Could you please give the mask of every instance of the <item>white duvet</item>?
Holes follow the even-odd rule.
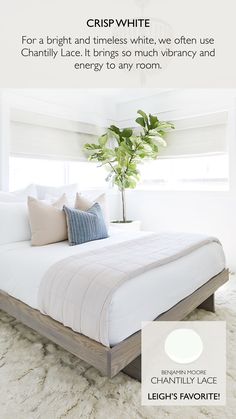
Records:
[[[141,328],[141,322],[145,320],[151,320],[170,308],[179,301],[191,293],[223,269],[225,265],[224,256],[221,245],[215,242],[206,245],[175,261],[151,270],[127,281],[116,290],[110,303],[108,325],[109,344],[113,346]],[[70,247],[67,242],[63,242],[42,247],[31,247],[29,242],[14,243],[0,246],[0,289],[19,299],[34,308],[38,309],[38,292],[41,281],[46,272],[51,265],[78,252],[82,255],[89,250],[95,250],[111,244],[124,242],[136,237],[140,237],[150,234],[145,232],[115,232],[107,239],[87,243],[78,246]]]

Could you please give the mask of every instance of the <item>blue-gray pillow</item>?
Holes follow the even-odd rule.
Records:
[[[63,209],[66,215],[67,224],[68,232],[68,239],[70,245],[75,245],[84,243],[89,241],[107,238],[108,236],[108,232],[103,217],[102,211],[100,206],[97,202],[93,206],[86,211],[82,211],[74,208],[70,208],[64,205]]]

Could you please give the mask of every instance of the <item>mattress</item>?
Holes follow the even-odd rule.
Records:
[[[109,309],[109,342],[111,346],[120,342],[132,334],[141,329],[141,321],[153,320],[162,313],[196,290],[211,278],[223,270],[225,266],[225,260],[222,248],[218,243],[214,242],[206,245],[175,261],[147,272],[127,281],[115,291]],[[60,260],[79,252],[82,258],[85,251],[99,249],[110,244],[123,243],[131,239],[151,234],[146,232],[126,232],[114,229],[108,239],[94,241],[77,246],[69,247],[67,241],[40,247],[32,247],[28,241],[0,245],[0,289],[12,296],[22,301],[33,308],[38,309],[38,292],[41,280],[49,267]]]

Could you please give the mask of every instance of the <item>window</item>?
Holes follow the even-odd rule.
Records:
[[[73,162],[66,162],[68,173],[68,183],[78,183],[81,189],[102,188],[107,187],[107,183],[105,180],[107,176],[107,170],[103,167],[98,167],[98,164],[93,162],[78,162],[73,161]]]
[[[139,185],[139,188],[165,190],[229,190],[229,181],[228,154],[224,153],[216,155],[191,156],[161,159],[158,159],[154,161],[145,162],[140,168],[141,178],[142,180]]]
[[[171,158],[160,158],[154,161],[148,161],[139,166],[141,177],[141,181],[138,186],[139,189],[170,190],[211,190],[220,191],[229,189],[228,158],[228,154],[219,154],[217,155],[191,156]],[[80,189],[106,188],[107,184],[105,180],[107,173],[105,167],[98,167],[98,163],[74,161],[63,161],[29,158],[15,157],[13,155],[10,159],[10,190],[15,190],[23,188],[29,184],[34,183],[52,186],[59,186],[65,184],[78,183]]]
[[[106,176],[106,172],[104,168],[98,168],[96,164],[90,162],[70,161],[64,161],[30,158],[10,156],[10,171],[9,176],[10,190],[15,190],[26,187],[28,184],[33,183],[41,184],[51,186],[59,186],[64,184],[77,183],[81,189],[103,188],[107,185],[105,180]]]

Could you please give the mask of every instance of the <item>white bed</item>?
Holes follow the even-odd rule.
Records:
[[[141,322],[145,320],[152,320],[190,294],[224,269],[225,265],[225,260],[222,248],[218,243],[214,242],[206,245],[175,261],[140,275],[126,282],[114,293],[109,310],[109,342],[111,346],[120,342],[141,328]],[[25,303],[33,308],[38,309],[37,299],[39,286],[42,278],[49,267],[61,259],[79,252],[82,256],[83,252],[94,249],[98,249],[109,244],[124,242],[133,238],[147,235],[147,232],[125,232],[116,229],[110,231],[110,235],[108,239],[90,242],[82,245],[70,247],[66,241],[41,247],[32,247],[29,241],[0,245],[0,289]],[[145,300],[149,304],[144,304]]]

